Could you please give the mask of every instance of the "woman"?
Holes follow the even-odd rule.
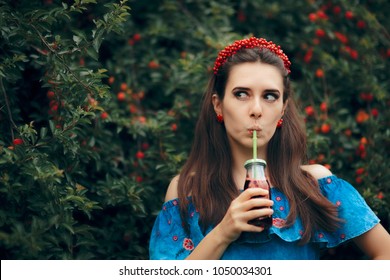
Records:
[[[253,37],[237,41],[220,52],[214,66],[214,71],[205,93],[199,119],[196,127],[193,148],[180,174],[173,179],[168,188],[164,205],[155,223],[150,240],[150,259],[318,259],[322,248],[333,247],[351,239],[372,259],[390,259],[390,236],[356,190],[350,184],[334,175],[322,165],[303,165],[306,158],[306,134],[292,97],[289,78],[290,61],[280,48],[271,42]],[[266,174],[271,185],[271,199],[253,197],[266,195],[267,191],[260,188],[249,188],[243,191],[246,173],[244,162],[252,157],[252,134],[256,129],[258,157],[267,161]],[[251,219],[273,215],[273,226],[268,230],[248,223]]]

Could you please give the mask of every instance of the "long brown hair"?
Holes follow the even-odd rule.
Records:
[[[225,127],[216,121],[215,113],[212,103],[212,95],[216,93],[222,101],[224,97],[225,88],[231,68],[235,65],[247,62],[259,62],[273,65],[279,69],[284,81],[283,103],[288,102],[283,118],[284,120],[282,130],[278,128],[268,144],[267,159],[269,170],[269,178],[273,185],[285,194],[290,204],[290,211],[287,218],[286,227],[290,226],[299,215],[304,228],[302,243],[306,243],[310,240],[313,230],[319,229],[332,231],[336,229],[340,220],[337,216],[337,208],[321,194],[317,181],[309,174],[301,169],[301,165],[306,161],[306,136],[305,129],[292,96],[289,77],[281,59],[267,49],[252,48],[254,49],[242,49],[228,59],[219,70],[217,74],[212,74],[203,97],[201,110],[195,130],[195,136],[192,148],[187,161],[181,170],[178,185],[178,196],[180,200],[180,211],[184,227],[188,231],[188,217],[187,208],[189,202],[187,198],[190,194],[194,204],[200,215],[200,225],[204,230],[209,226],[214,226],[222,220],[232,200],[238,196],[239,192],[232,175],[232,157]]]

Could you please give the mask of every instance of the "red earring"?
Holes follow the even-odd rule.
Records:
[[[217,113],[216,118],[219,123],[223,123],[224,121],[223,116],[219,114],[218,115]]]
[[[283,123],[283,118],[282,118],[278,121],[277,126],[277,128],[281,128]]]

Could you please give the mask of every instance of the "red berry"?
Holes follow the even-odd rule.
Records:
[[[355,50],[351,49],[350,52],[350,54],[351,58],[356,60],[358,57],[358,52]]]
[[[136,158],[139,159],[143,159],[145,156],[143,152],[142,151],[138,151],[136,154]]]
[[[364,29],[366,27],[366,23],[362,20],[359,20],[357,23],[357,27],[360,29]]]
[[[133,114],[138,112],[138,109],[136,105],[132,104],[130,104],[129,109],[130,112],[133,113]]]
[[[141,146],[143,150],[145,150],[149,149],[149,143],[145,142],[144,143],[143,142]]]
[[[13,141],[13,143],[16,147],[16,145],[20,145],[23,144],[23,140],[19,138],[15,138]]]
[[[138,41],[141,40],[141,35],[138,33],[134,34],[133,37],[134,41]]]
[[[154,61],[150,61],[148,65],[149,68],[152,69],[158,69],[159,67],[159,65],[156,61],[152,60]]]
[[[369,115],[365,110],[361,109],[360,109],[356,115],[355,119],[357,123],[361,124],[362,123],[363,123],[369,119]]]
[[[139,115],[138,120],[141,124],[145,124],[147,120],[145,116],[140,116]]]
[[[304,61],[307,63],[309,63],[311,61],[313,53],[313,48],[309,48],[304,57]]]
[[[54,103],[56,104],[53,104],[50,108],[52,112],[54,112],[58,111],[59,106],[58,103]]]
[[[143,181],[143,178],[140,176],[136,176],[136,180],[139,184],[140,183]]]
[[[360,177],[356,177],[356,179],[355,180],[357,184],[361,184],[363,181],[364,180]]]
[[[176,131],[177,129],[177,125],[178,124],[174,123],[171,125],[171,129],[172,131]]]
[[[322,102],[320,106],[320,110],[323,112],[326,112],[327,110],[327,103],[326,102]]]
[[[330,132],[330,125],[326,123],[322,124],[320,129],[322,133],[326,134]]]
[[[333,8],[333,12],[334,14],[338,14],[342,11],[341,10],[340,6],[334,6]]]
[[[328,17],[324,11],[323,10],[319,10],[317,13],[317,16],[322,19],[326,19],[324,20],[328,19]]]
[[[317,29],[315,33],[317,37],[320,37],[321,38],[325,36],[326,34],[324,30],[322,29]]]
[[[324,167],[328,169],[329,171],[331,169],[331,165],[329,164],[324,164]]]
[[[384,195],[382,191],[381,191],[377,194],[377,198],[379,199],[383,199],[384,197]]]
[[[130,38],[129,40],[128,38],[128,44],[131,46],[133,46],[135,43],[134,39]]]
[[[363,101],[368,102],[372,102],[374,98],[374,95],[371,93],[360,93],[360,97]]]
[[[47,96],[49,99],[53,99],[55,96],[55,92],[53,91],[49,91],[47,92]]]
[[[358,168],[356,171],[356,174],[357,176],[362,175],[365,171],[365,169],[361,167],[362,168]]]
[[[115,77],[114,76],[110,76],[108,80],[108,82],[111,86],[114,82],[115,80]]]
[[[109,116],[107,112],[102,112],[100,116],[102,120],[103,119],[104,120],[108,118],[108,116]]]
[[[350,20],[353,19],[354,15],[352,11],[346,11],[345,15],[346,19]]]
[[[137,94],[139,99],[141,99],[142,100],[145,96],[145,92],[143,91],[139,91],[141,92],[137,92],[139,93]]]
[[[126,91],[127,89],[127,84],[125,83],[121,83],[120,88],[121,91]]]
[[[90,98],[89,97],[88,102],[91,106],[97,106],[98,105],[98,101],[93,98]]]
[[[317,158],[318,162],[323,162],[325,159],[326,158],[324,154],[319,154]]]
[[[126,94],[123,92],[119,92],[117,95],[117,99],[120,101],[125,101],[126,99]]]
[[[367,145],[368,143],[368,139],[365,137],[361,137],[360,142],[361,145]]]
[[[352,134],[352,130],[350,129],[346,129],[344,132],[344,134],[348,137],[350,137]]]
[[[313,116],[315,112],[313,107],[311,106],[307,106],[305,109],[305,111],[308,117],[309,116]]]
[[[313,13],[310,13],[309,16],[308,15],[310,21],[313,22],[317,20],[317,14]]]
[[[371,111],[371,115],[374,117],[378,117],[379,113],[378,109],[374,108],[372,108]]]
[[[343,34],[339,32],[335,31],[334,34],[338,40],[344,44],[347,44],[348,42],[348,38]]]
[[[315,74],[317,78],[323,78],[324,76],[324,71],[321,69],[317,69]]]

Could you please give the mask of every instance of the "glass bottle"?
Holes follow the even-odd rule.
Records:
[[[246,161],[244,165],[246,169],[246,178],[244,188],[245,191],[247,188],[256,187],[260,187],[264,189],[268,190],[268,195],[262,197],[268,198],[266,199],[271,199],[270,187],[265,175],[266,161],[261,159],[252,159]],[[272,215],[269,216],[261,217],[249,221],[249,223],[254,225],[263,227],[266,229],[272,227]],[[252,198],[260,197],[261,196],[256,196]]]

